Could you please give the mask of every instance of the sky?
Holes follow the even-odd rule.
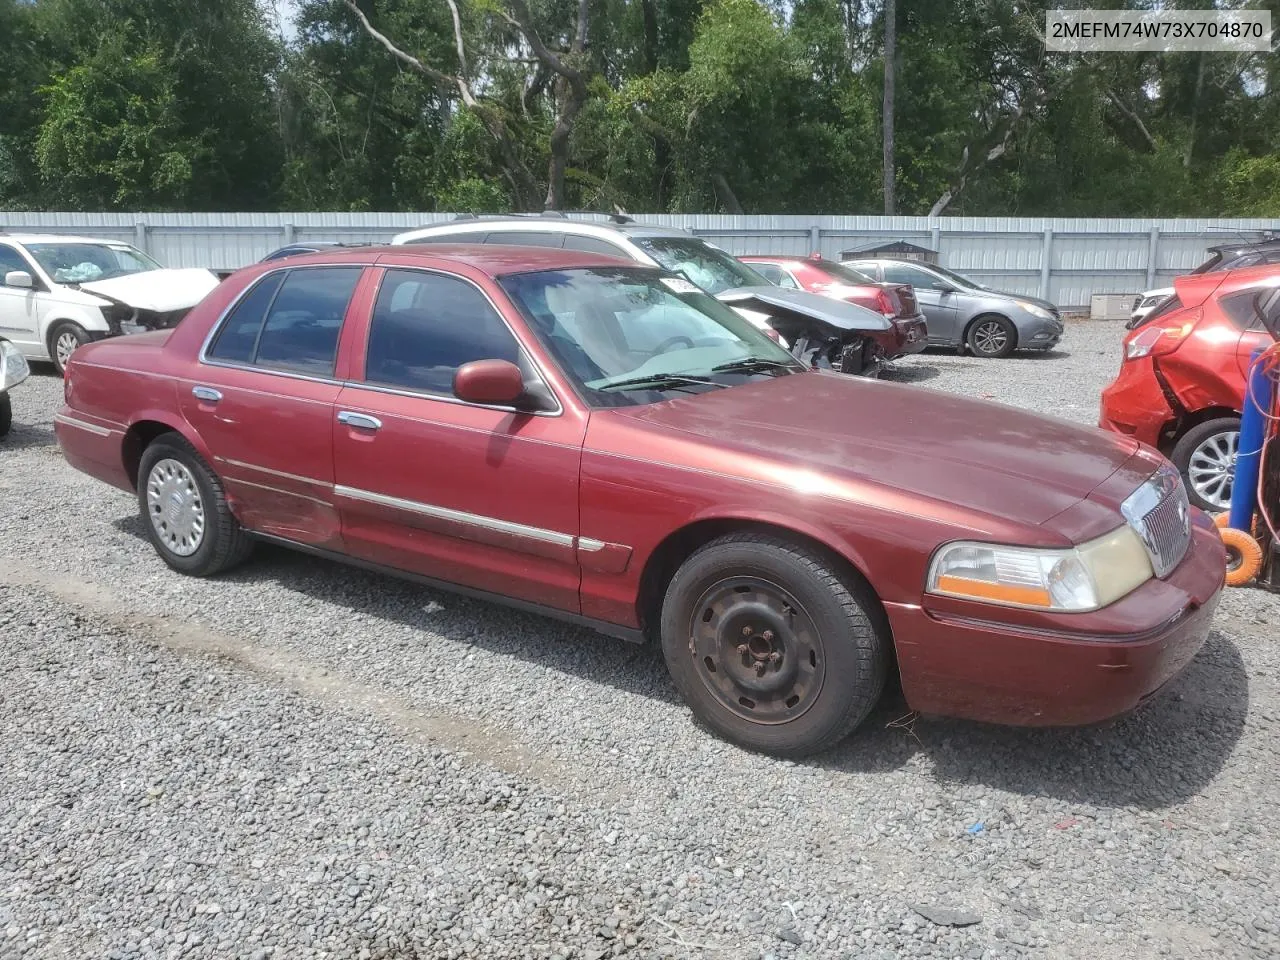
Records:
[[[297,10],[297,0],[270,0],[276,10],[286,42],[292,43],[296,40],[297,34],[295,22],[295,17]]]

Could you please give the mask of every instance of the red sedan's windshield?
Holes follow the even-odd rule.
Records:
[[[774,376],[804,369],[790,354],[732,309],[703,292],[687,280],[643,269],[621,267],[548,271],[507,277],[501,283],[529,320],[535,332],[588,401],[599,406],[630,405],[668,399],[673,391],[698,392],[732,385],[752,376]]]

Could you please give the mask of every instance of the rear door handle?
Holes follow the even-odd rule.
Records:
[[[383,423],[378,418],[365,414],[349,411],[340,411],[337,415],[338,422],[353,427],[371,430],[379,430]]]
[[[222,399],[222,393],[215,389],[203,386],[194,386],[192,389],[193,396],[199,400],[211,403],[216,403]]]

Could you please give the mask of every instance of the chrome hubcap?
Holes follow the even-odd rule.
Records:
[[[179,556],[190,556],[200,547],[205,530],[205,511],[199,490],[191,473],[182,463],[172,459],[162,459],[151,468],[147,484],[147,499],[149,520],[158,537],[168,550]]]
[[[75,334],[68,332],[63,332],[58,336],[55,346],[56,358],[60,366],[64,366],[69,360],[72,354],[79,345],[79,341]]]
[[[994,321],[990,321],[980,325],[975,331],[974,338],[975,346],[979,353],[997,353],[1004,348],[1008,341],[1008,336],[1002,325]]]
[[[1202,499],[1216,508],[1225,510],[1229,507],[1239,440],[1239,432],[1231,431],[1210,436],[1194,449],[1189,460],[1188,477],[1191,487]]]

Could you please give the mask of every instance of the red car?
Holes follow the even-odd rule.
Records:
[[[912,286],[908,284],[880,283],[846,265],[824,259],[819,253],[806,258],[796,257],[752,255],[738,257],[778,286],[800,289],[856,304],[881,314],[894,323],[882,344],[887,360],[922,351],[927,344],[928,330],[925,318],[919,309]]]
[[[856,727],[877,701],[894,663],[910,706],[918,711],[1021,724],[1087,724],[1131,709],[1182,669],[1204,642],[1224,577],[1224,548],[1206,516],[1189,508],[1175,472],[1158,454],[1132,440],[978,401],[807,368],[737,313],[677,275],[600,255],[559,249],[433,245],[339,250],[258,265],[231,276],[172,330],[88,344],[72,356],[55,432],[71,465],[134,495],[158,555],[180,573],[211,576],[244,560],[261,539],[511,603],[635,640],[658,639],[678,690],[704,724],[733,742],[792,756],[829,747]]]
[[[1280,284],[1280,265],[1274,264],[1224,272],[1189,275],[1174,280],[1175,295],[1124,338],[1121,370],[1102,395],[1100,426],[1137,439],[1166,453],[1183,474],[1193,503],[1206,510],[1223,511],[1229,506],[1248,366],[1253,350],[1274,343],[1254,309],[1255,294]]]

